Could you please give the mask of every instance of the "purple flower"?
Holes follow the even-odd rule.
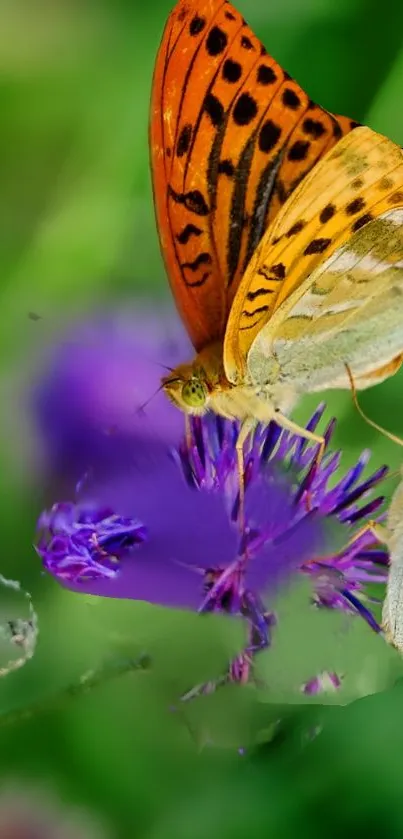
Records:
[[[28,408],[43,444],[46,470],[57,476],[71,479],[95,466],[109,474],[124,462],[135,441],[158,438],[168,444],[177,445],[182,434],[183,422],[181,415],[159,390],[162,373],[193,353],[176,320],[172,313],[159,314],[150,304],[135,312],[130,310],[107,314],[100,313],[89,322],[85,321],[69,328],[57,346],[51,347],[43,362],[33,387],[28,396]]]
[[[90,581],[107,578],[112,580],[119,571],[119,559],[147,538],[147,531],[144,526],[132,519],[116,515],[111,509],[95,507],[89,504],[78,505],[67,502],[57,504],[48,512],[43,513],[38,522],[39,539],[37,543],[37,552],[42,556],[45,569],[56,575],[60,581]]]
[[[170,606],[243,614],[251,625],[250,653],[267,644],[272,617],[263,603],[298,572],[312,576],[314,601],[318,606],[360,612],[377,632],[379,628],[369,608],[364,603],[366,582],[386,580],[387,553],[371,548],[373,539],[369,533],[351,540],[351,527],[374,515],[383,498],[367,499],[386,472],[382,467],[370,479],[360,480],[369,456],[365,452],[355,466],[329,490],[328,485],[338,466],[341,453],[326,452],[319,469],[314,465],[317,448],[281,430],[272,422],[266,430],[259,427],[248,445],[245,461],[245,532],[240,536],[238,477],[235,444],[237,428],[231,423],[212,416],[192,421],[192,437],[172,453],[164,445],[144,440],[142,446],[135,446],[131,463],[118,479],[97,482],[94,476],[80,486],[77,502],[57,504],[40,519],[41,536],[36,548],[45,565],[62,583],[77,590],[99,595],[137,599]],[[308,424],[310,429],[316,428],[325,408],[321,405]],[[333,420],[325,431],[327,449],[334,426]]]
[[[303,685],[301,691],[308,696],[315,696],[321,693],[331,693],[336,691],[342,686],[342,680],[336,673],[328,671],[324,671]]]

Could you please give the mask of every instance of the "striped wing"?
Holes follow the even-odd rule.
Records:
[[[273,352],[274,342],[288,335],[294,354],[298,353],[298,342],[309,337],[315,346],[324,338],[314,337],[318,330],[333,331],[334,336],[344,328],[344,319],[348,316],[350,323],[355,308],[369,312],[370,300],[378,298],[375,308],[381,306],[381,289],[392,286],[394,273],[401,270],[400,213],[393,215],[393,210],[403,206],[403,154],[398,146],[366,127],[359,127],[349,134],[315,168],[290,198],[257,249],[238,291],[230,316],[225,337],[224,358],[227,375],[232,382],[240,381],[246,374],[249,354],[256,356],[257,346],[267,357]],[[310,363],[319,366],[323,361],[311,359]],[[361,260],[361,250],[366,256]]]
[[[175,300],[196,350],[223,336],[231,304],[243,273],[265,230],[295,187],[325,153],[357,124],[345,118],[334,116],[313,103],[304,92],[270,56],[233,6],[222,0],[180,0],[168,19],[156,62],[151,105],[150,146],[155,208],[162,251]]]

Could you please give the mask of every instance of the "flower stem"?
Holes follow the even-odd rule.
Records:
[[[16,725],[46,713],[59,709],[72,699],[78,698],[107,682],[131,672],[140,670],[147,671],[150,666],[150,659],[147,654],[143,654],[137,659],[125,659],[109,662],[97,669],[91,670],[82,675],[79,681],[71,684],[49,699],[39,701],[29,706],[16,709],[7,713],[0,715],[0,728]]]

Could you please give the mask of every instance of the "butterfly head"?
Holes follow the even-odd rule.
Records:
[[[186,413],[196,415],[202,415],[208,410],[209,390],[206,375],[204,369],[193,364],[185,364],[179,366],[173,371],[171,375],[164,377],[162,381],[163,388],[169,399],[179,408]]]

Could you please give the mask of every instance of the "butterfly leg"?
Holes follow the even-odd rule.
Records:
[[[356,533],[348,543],[348,545],[355,543],[357,539],[361,537],[367,533],[370,533],[374,538],[374,539],[382,544],[388,545],[391,535],[387,527],[378,523],[374,521],[370,520]]]
[[[319,445],[318,453],[315,459],[317,467],[319,466],[323,456],[325,448],[325,438],[310,431],[304,427],[299,425],[284,415],[277,411],[274,416],[274,420],[280,427],[293,433],[301,437],[302,438]]]
[[[245,488],[244,473],[245,469],[244,458],[244,445],[249,435],[255,426],[255,420],[251,418],[248,418],[242,423],[236,443],[236,450],[238,467],[239,485],[239,520],[241,532],[243,533],[245,528]]]
[[[321,462],[324,454],[326,442],[324,437],[316,434],[301,426],[294,422],[284,415],[279,412],[276,412],[274,418],[275,422],[281,427],[311,442],[318,444],[319,448],[314,461],[316,469],[319,468]],[[308,490],[306,495],[308,512],[311,508],[311,502],[310,491]]]
[[[401,438],[379,425],[368,417],[361,407],[358,401],[357,391],[351,369],[347,363],[345,363],[346,370],[350,381],[354,406],[361,417],[368,425],[379,432],[388,439],[397,444],[403,447],[403,441]],[[401,365],[400,356],[398,356],[398,361],[397,370]]]

